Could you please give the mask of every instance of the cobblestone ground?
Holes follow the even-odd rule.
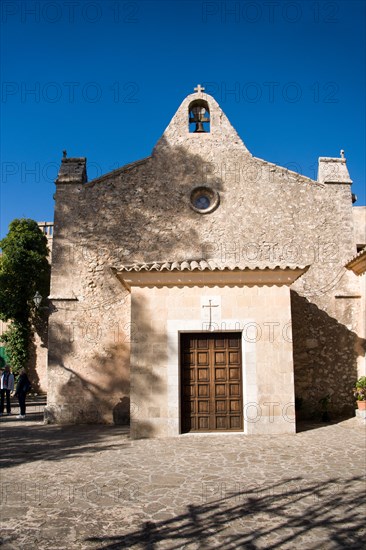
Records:
[[[354,419],[331,425],[314,425],[294,436],[250,437],[235,435],[188,435],[162,440],[130,440],[125,428],[108,426],[46,426],[31,416],[29,421],[17,421],[12,417],[2,417],[2,543],[4,550],[17,549],[181,549],[240,548],[251,549],[316,549],[365,548],[364,499],[365,491],[365,428]]]

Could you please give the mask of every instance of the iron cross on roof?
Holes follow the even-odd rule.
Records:
[[[202,87],[201,86],[199,83],[195,89],[194,87],[194,91],[198,93],[203,93],[201,92],[205,91],[205,89],[206,88]]]
[[[212,320],[212,308],[215,307],[219,307],[219,305],[218,304],[214,305],[212,305],[211,301],[213,300],[209,299],[209,305],[202,305],[202,308],[210,308],[209,311],[209,323],[208,330],[211,330]]]

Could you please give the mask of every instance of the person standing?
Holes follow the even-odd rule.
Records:
[[[10,415],[11,413],[11,407],[10,396],[14,389],[14,376],[11,372],[10,367],[7,363],[3,373],[1,376],[1,384],[0,388],[1,396],[0,411],[0,415],[3,415],[4,411],[4,407],[5,399],[6,397],[6,402],[7,414]]]
[[[24,368],[20,369],[20,375],[18,379],[15,396],[18,397],[19,404],[20,410],[20,414],[16,417],[19,419],[24,419],[26,415],[26,393],[30,390],[31,386],[29,379]]]

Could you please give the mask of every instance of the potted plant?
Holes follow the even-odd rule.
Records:
[[[361,376],[357,381],[355,386],[353,390],[354,394],[355,397],[357,401],[357,405],[359,410],[366,410],[366,376]]]

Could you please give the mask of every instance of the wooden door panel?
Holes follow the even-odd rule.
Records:
[[[198,425],[197,430],[206,431],[210,430],[209,429],[209,416],[200,416],[198,419]]]
[[[229,380],[231,381],[235,381],[235,380],[239,381],[240,379],[240,369],[237,367],[229,367],[228,371],[229,373]]]
[[[229,402],[230,408],[230,412],[238,414],[241,410],[241,404],[239,400],[230,399]]]
[[[242,416],[230,416],[230,429],[233,430],[238,430],[242,429]]]
[[[225,400],[220,400],[216,399],[215,404],[215,408],[216,412],[222,414],[227,412],[227,401]]]
[[[225,340],[224,338],[216,337],[214,341],[214,348],[225,348]]]
[[[214,356],[214,361],[215,365],[226,365],[226,355],[224,352],[220,351],[221,352],[215,351]]]
[[[207,350],[207,352],[199,351],[197,354],[197,364],[199,365],[206,366],[204,365],[209,366],[209,354]]]
[[[241,333],[181,334],[181,395],[182,431],[212,431],[241,430],[243,426],[242,383],[241,358]]]
[[[215,397],[226,397],[226,386],[223,384],[215,384]]]
[[[237,396],[239,396],[241,393],[241,388],[239,384],[229,384],[229,389],[230,397]]]
[[[209,349],[209,339],[207,338],[201,337],[203,338],[199,338],[192,340],[195,341],[195,340],[197,341],[196,345],[197,349]]]
[[[241,347],[241,343],[240,339],[236,338],[232,339],[233,338],[228,338],[228,347],[231,348],[235,348],[239,349]]]
[[[215,430],[227,430],[228,425],[227,420],[227,416],[216,416]]]
[[[197,378],[199,382],[209,382],[209,366],[206,368],[198,368],[197,370],[198,378]]]
[[[209,414],[209,401],[207,400],[201,400],[201,398],[198,402],[198,413],[201,414]]]
[[[214,377],[215,381],[226,381],[227,375],[227,369],[223,368],[215,368],[214,371]]]
[[[197,390],[198,388],[198,390],[197,394],[198,398],[209,398],[210,396],[210,387],[207,385],[199,384]]]
[[[229,365],[236,365],[240,364],[240,357],[239,352],[233,351],[229,351]]]

